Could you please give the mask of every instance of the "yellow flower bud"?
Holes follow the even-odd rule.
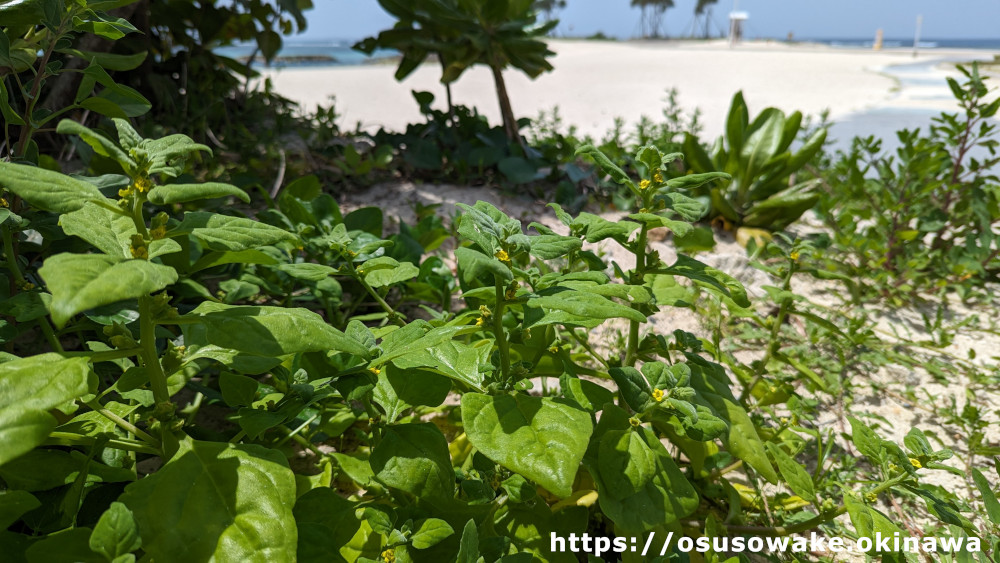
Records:
[[[912,466],[918,469],[923,467],[921,462],[918,459],[910,457],[909,460]]]
[[[511,261],[509,255],[505,250],[501,249],[495,253],[495,257],[502,262],[508,263]]]
[[[380,555],[381,559],[386,563],[394,563],[396,559],[395,553],[393,548],[390,548],[383,551]]]

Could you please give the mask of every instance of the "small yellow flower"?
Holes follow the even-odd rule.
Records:
[[[133,258],[142,259],[148,259],[148,249],[145,241],[141,234],[135,234],[131,236],[130,248],[130,252]]]
[[[648,189],[651,183],[648,179],[642,179],[640,183],[640,190],[644,190]]]
[[[29,291],[35,288],[35,284],[32,283],[28,281],[25,281],[21,283],[20,282],[19,286],[21,290],[25,291]]]
[[[379,375],[381,372],[381,370],[379,368],[375,367],[369,367],[368,369],[371,373],[375,375]]]
[[[149,230],[150,235],[153,240],[158,240],[163,239],[166,235],[166,225],[160,225]]]
[[[131,196],[134,192],[134,188],[131,186],[118,190],[118,195],[122,198],[127,198]]]
[[[791,251],[790,256],[791,260],[796,261],[798,261],[800,256],[800,252],[798,251]]]
[[[480,314],[485,318],[489,318],[492,314],[491,310],[485,305],[480,305],[479,310]]]
[[[502,262],[506,263],[510,263],[510,258],[508,254],[505,250],[501,249],[495,253],[495,257]]]
[[[186,346],[182,345],[180,345],[175,348],[178,353],[180,354],[184,354],[186,350]]]
[[[638,418],[632,417],[628,419],[630,424],[632,428],[638,428],[641,424],[641,423]]]
[[[347,256],[351,258],[353,258],[357,256],[357,253],[349,249],[347,249],[346,252]]]
[[[662,175],[658,170],[654,175],[654,181],[659,184],[662,184],[664,180]]]
[[[922,468],[922,464],[918,459],[910,457],[909,460],[912,466],[918,469]]]
[[[143,193],[151,190],[152,184],[148,178],[144,177],[140,177],[135,180],[133,185],[136,191]]]
[[[9,202],[5,199],[7,198],[0,197],[0,207],[7,208],[9,207]]]
[[[501,485],[502,481],[499,474],[494,473],[490,480],[490,485],[494,490],[498,489]]]
[[[381,559],[386,563],[394,563],[396,559],[395,553],[393,548],[390,548],[383,551],[380,555]]]
[[[555,354],[559,352],[559,347],[557,346],[551,346],[548,350],[550,353]]]
[[[480,327],[484,326],[485,322],[485,320],[483,317],[479,317],[476,322],[476,326]]]
[[[663,390],[659,389],[654,389],[652,392],[652,396],[655,401],[657,402],[661,402],[664,398],[664,394]]]
[[[867,492],[869,493],[865,493],[865,500],[870,504],[872,504],[876,502],[878,497],[877,498],[877,494],[876,494],[872,492]]]

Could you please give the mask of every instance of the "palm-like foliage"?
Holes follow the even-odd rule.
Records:
[[[555,19],[539,26],[533,0],[379,0],[380,5],[399,20],[393,28],[358,43],[355,48],[369,53],[378,48],[391,48],[400,51],[402,58],[395,76],[400,80],[406,77],[431,55],[436,55],[442,66],[441,82],[447,85],[455,81],[469,68],[478,64],[489,65],[493,74],[506,134],[512,140],[518,140],[518,131],[502,72],[507,67],[517,68],[533,78],[553,68],[546,59],[553,54],[540,39],[559,23]]]

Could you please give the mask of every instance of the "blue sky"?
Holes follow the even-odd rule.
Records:
[[[799,38],[870,38],[881,27],[888,38],[907,38],[913,36],[917,15],[923,15],[923,38],[945,38],[1000,39],[1000,0],[738,0],[740,10],[749,12],[748,37],[784,37],[791,31]],[[306,39],[356,39],[373,34],[392,25],[393,19],[382,11],[376,0],[313,0],[316,8],[309,13],[309,29],[300,37]],[[630,8],[628,0],[568,0],[568,6],[560,15],[560,34],[587,35],[600,31],[622,39],[638,34],[639,11]],[[694,0],[675,0],[676,7],[666,12],[664,23],[668,34],[681,35],[692,25]],[[733,7],[734,0],[720,0],[715,8],[715,20],[722,26],[726,15]]]

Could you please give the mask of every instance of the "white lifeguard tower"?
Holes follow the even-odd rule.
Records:
[[[744,36],[744,25],[749,17],[748,12],[742,11],[732,11],[729,15],[729,43],[731,47],[742,40]]]

